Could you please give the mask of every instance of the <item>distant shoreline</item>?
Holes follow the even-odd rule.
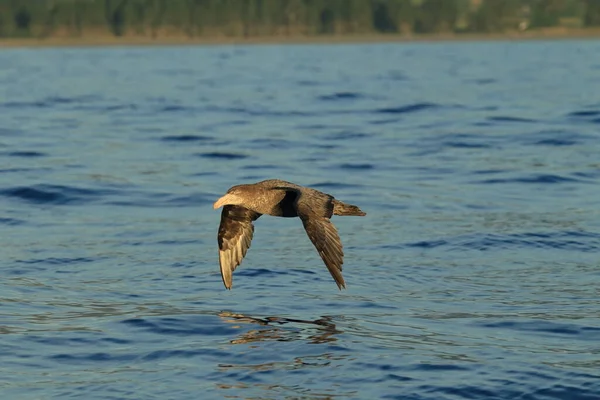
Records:
[[[472,34],[468,33],[456,34],[451,33],[410,35],[404,34],[329,35],[307,36],[296,35],[292,36],[238,37],[198,37],[176,36],[163,36],[155,38],[144,36],[130,36],[116,37],[108,35],[101,35],[78,37],[68,37],[28,38],[0,39],[0,49],[64,47],[102,47],[125,46],[203,46],[216,45],[285,44],[330,44],[373,43],[393,43],[463,41],[508,41],[600,39],[600,29],[562,29],[550,28],[546,30],[536,30],[520,32],[516,31],[512,32],[485,34]]]

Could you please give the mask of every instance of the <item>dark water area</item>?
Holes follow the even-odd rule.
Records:
[[[366,399],[457,400],[461,399],[600,400],[600,41],[529,42],[131,48],[5,50],[0,53],[0,226],[3,248],[0,257],[0,392],[5,399],[259,399]],[[339,292],[297,219],[264,217],[256,222],[255,238],[243,264],[235,271],[233,291],[224,290],[219,272],[216,237],[220,216],[211,204],[232,185],[276,177],[323,190],[368,212],[366,218],[333,217],[344,244],[347,290]]]

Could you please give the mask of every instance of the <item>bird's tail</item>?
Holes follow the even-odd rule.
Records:
[[[366,214],[357,206],[344,203],[338,200],[334,200],[333,203],[334,207],[333,212],[334,215],[347,216],[365,216]]]

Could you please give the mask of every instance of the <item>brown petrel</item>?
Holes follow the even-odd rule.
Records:
[[[233,186],[219,199],[214,204],[214,210],[223,207],[218,234],[219,259],[222,278],[226,288],[231,289],[233,271],[240,265],[250,246],[254,230],[253,222],[263,214],[279,217],[299,217],[310,239],[314,245],[340,290],[346,286],[342,275],[343,253],[342,244],[336,229],[330,220],[332,215],[349,216],[363,216],[367,215],[359,207],[341,202],[330,195],[317,190],[281,180],[273,179],[250,184],[244,184]]]

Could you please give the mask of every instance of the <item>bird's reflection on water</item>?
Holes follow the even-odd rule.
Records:
[[[222,312],[217,315],[226,323],[232,324],[241,330],[246,324],[255,324],[258,328],[248,330],[229,341],[233,345],[247,344],[249,348],[254,349],[251,356],[246,350],[239,354],[248,362],[228,363],[219,363],[219,370],[224,380],[216,386],[227,391],[227,398],[248,398],[245,396],[239,397],[232,393],[230,389],[247,391],[259,390],[263,396],[268,393],[278,399],[282,393],[292,393],[300,398],[332,399],[344,391],[336,384],[327,383],[322,387],[311,387],[301,384],[296,380],[289,382],[284,378],[277,384],[267,384],[260,382],[262,375],[280,372],[289,373],[302,370],[317,368],[329,369],[344,361],[349,355],[338,353],[340,347],[331,345],[338,340],[336,336],[344,332],[337,329],[332,317],[326,316],[313,320],[309,320],[279,317],[266,317],[260,318],[232,312]],[[279,348],[277,346],[261,344],[269,341],[286,342],[296,341],[322,345],[326,347],[314,347],[310,350],[302,346]],[[343,395],[352,395],[349,391]],[[259,358],[264,361],[258,363]]]
[[[323,316],[315,320],[308,320],[278,317],[271,317],[259,318],[237,313],[226,312],[222,312],[218,314],[225,322],[239,324],[239,323],[256,324],[265,327],[258,329],[252,329],[241,334],[238,338],[231,340],[231,344],[239,344],[266,341],[285,341],[304,340],[310,343],[317,344],[337,341],[336,335],[342,333],[332,321],[332,317],[328,316]]]

